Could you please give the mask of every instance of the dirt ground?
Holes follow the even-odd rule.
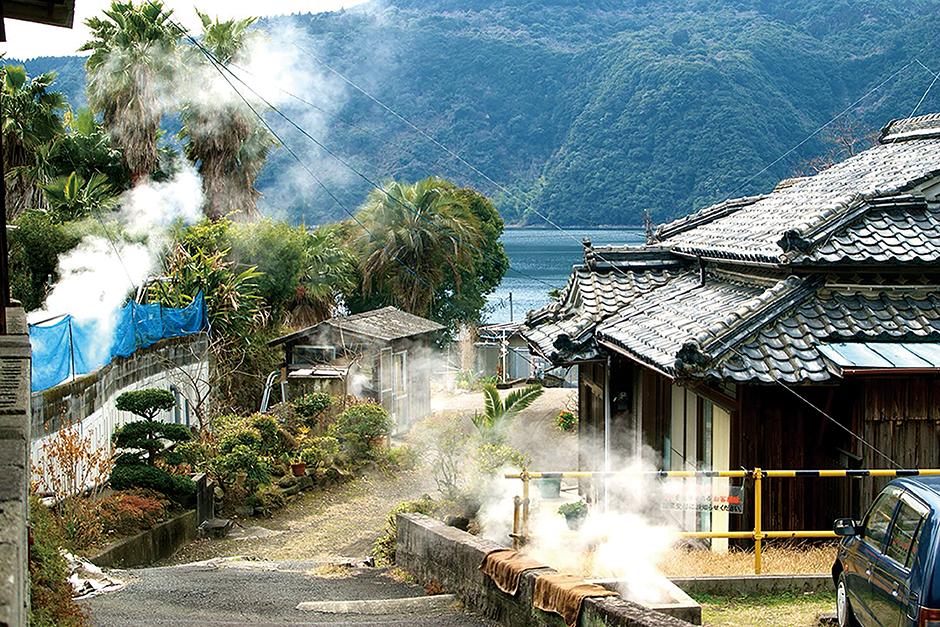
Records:
[[[819,615],[830,614],[835,610],[835,593],[829,593],[785,594],[757,597],[723,597],[704,595],[695,596],[695,600],[701,604],[703,609],[703,626],[708,627],[751,627],[758,625],[765,627],[814,627],[819,624]]]
[[[369,554],[373,542],[383,531],[389,511],[402,501],[418,498],[424,494],[435,496],[435,484],[429,472],[420,469],[408,472],[389,472],[373,468],[358,479],[326,489],[302,493],[270,519],[251,518],[237,521],[236,533],[223,540],[197,540],[185,546],[165,563],[178,564],[236,555],[274,560],[311,560],[328,561],[343,558],[364,558]],[[517,416],[510,442],[533,459],[532,468],[553,470],[576,467],[577,440],[575,435],[561,432],[553,424],[554,418],[575,391],[570,389],[549,388],[536,402]],[[432,402],[432,410],[456,413],[468,422],[473,412],[482,410],[482,392],[457,392],[450,394],[436,394]]]

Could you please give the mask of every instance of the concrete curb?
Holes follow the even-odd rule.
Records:
[[[688,594],[706,594],[722,596],[758,596],[788,592],[797,594],[835,591],[831,576],[822,574],[820,575],[761,575],[671,578],[671,581]]]
[[[296,610],[334,614],[352,614],[375,615],[407,613],[420,613],[444,611],[451,609],[457,601],[452,593],[432,596],[371,600],[303,602],[296,606]]]
[[[89,560],[96,566],[114,568],[127,568],[144,567],[174,554],[181,546],[194,539],[197,535],[196,510],[188,510],[180,515],[158,524],[149,530],[117,542]]]

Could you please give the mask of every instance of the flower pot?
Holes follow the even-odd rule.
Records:
[[[291,471],[294,477],[303,477],[306,473],[306,464],[303,462],[291,463]]]
[[[570,530],[576,531],[580,529],[586,517],[586,514],[577,514],[565,515],[567,525]]]
[[[536,480],[537,486],[541,497],[547,499],[555,499],[560,498],[561,481],[561,477],[552,477],[548,478],[541,478]]]

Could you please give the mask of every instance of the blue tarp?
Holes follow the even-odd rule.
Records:
[[[128,357],[138,349],[148,347],[163,339],[194,334],[206,328],[206,309],[203,295],[200,291],[189,306],[182,308],[171,308],[153,304],[142,305],[131,302],[118,311],[115,322],[98,320],[80,321],[68,315],[51,324],[29,325],[29,333],[32,350],[32,391],[41,391],[52,387],[72,377],[90,373],[109,363],[114,357]]]

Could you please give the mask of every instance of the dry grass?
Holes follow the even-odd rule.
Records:
[[[668,576],[676,577],[687,576],[700,576],[743,575],[754,574],[754,557],[753,550],[732,549],[724,555],[701,549],[691,549],[676,547],[663,558],[659,565],[662,572]],[[834,560],[837,548],[835,544],[811,544],[799,545],[771,544],[762,551],[763,574],[829,574]]]
[[[705,627],[750,627],[758,625],[765,627],[809,627],[817,625],[820,614],[833,612],[835,608],[835,593],[812,593],[799,595],[795,594],[781,594],[772,596],[752,597],[722,597],[706,595],[696,595],[695,599],[703,606],[703,623]]]

